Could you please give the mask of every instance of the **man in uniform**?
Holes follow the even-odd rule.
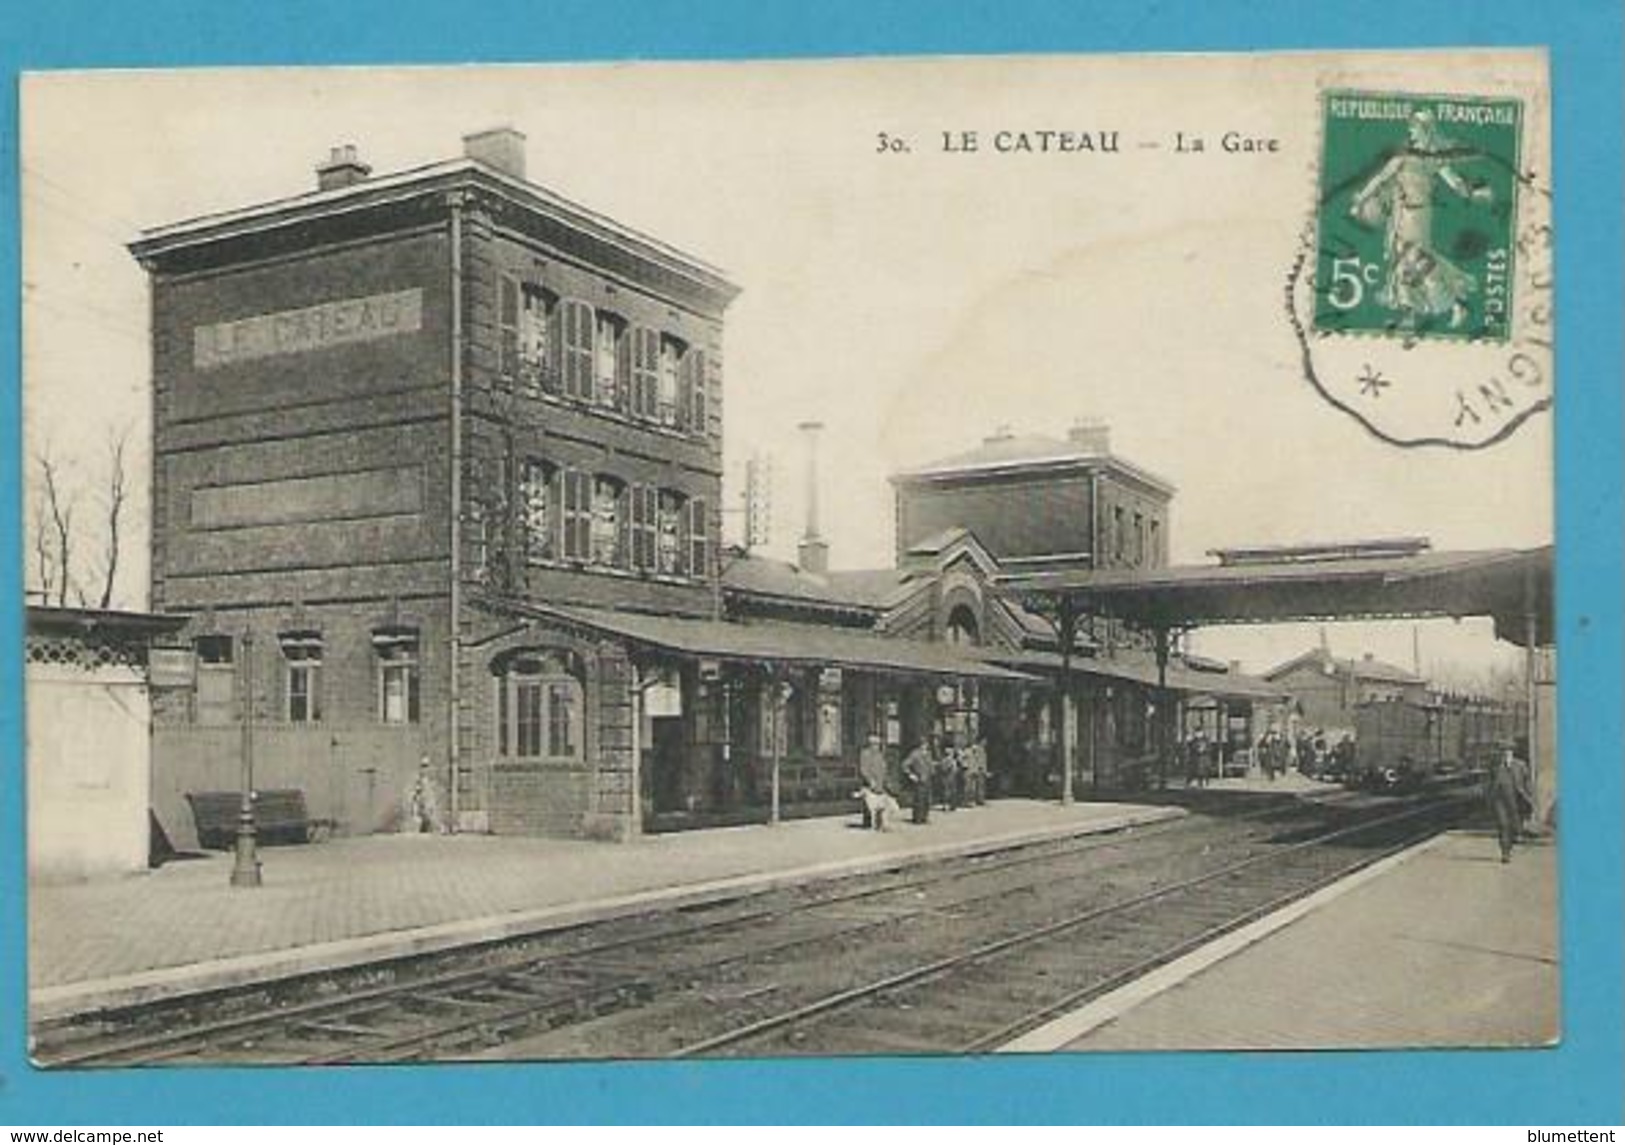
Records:
[[[924,825],[929,819],[932,791],[932,777],[934,762],[928,743],[922,739],[904,759],[903,768],[905,777],[912,786],[911,822]]]
[[[985,804],[988,768],[985,739],[978,737],[966,751],[965,768],[967,791],[967,801],[970,805],[977,806]]]
[[[1502,863],[1509,862],[1514,845],[1520,834],[1524,820],[1533,808],[1532,788],[1527,763],[1517,757],[1510,745],[1503,745],[1491,767],[1486,781],[1485,796],[1495,821]]]

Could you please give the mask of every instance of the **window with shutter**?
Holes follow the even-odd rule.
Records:
[[[570,560],[584,561],[589,559],[591,551],[592,513],[592,474],[577,470],[566,470],[563,475],[563,530],[563,558]]]
[[[526,561],[548,560],[554,556],[554,467],[533,458],[524,463],[519,491],[519,512]]]
[[[688,507],[688,555],[687,574],[696,577],[705,577],[709,575],[709,546],[706,501],[696,498],[690,501]]]
[[[520,351],[520,285],[518,279],[509,275],[501,275],[499,281],[497,325],[499,333],[498,373],[501,380],[509,386],[519,376]]]
[[[578,300],[570,300],[562,303],[564,341],[562,379],[564,394],[569,397],[586,398],[592,393],[594,362],[594,314],[591,306]]]
[[[525,283],[522,289],[517,333],[518,376],[521,389],[533,395],[558,390],[557,365],[557,297],[534,283]]]
[[[659,370],[656,420],[663,425],[674,427],[678,424],[679,402],[682,392],[680,377],[686,346],[679,340],[665,335],[661,339],[659,353]]]
[[[621,386],[620,374],[625,325],[624,320],[607,311],[599,311],[596,317],[594,386],[591,397],[596,404],[608,408],[616,407]]]
[[[612,477],[600,476],[594,479],[592,501],[591,550],[593,563],[609,567],[622,567],[625,563],[622,529],[623,499],[626,486]]]
[[[684,519],[686,511],[686,500],[674,491],[659,491],[657,513],[656,558],[655,567],[663,575],[679,575],[685,571],[684,545],[686,538],[686,525]]]
[[[654,419],[658,414],[659,368],[660,345],[658,332],[646,327],[636,327],[634,332],[633,372],[631,383],[631,412],[633,416],[648,420]]]
[[[690,349],[684,360],[687,370],[687,394],[685,428],[694,435],[705,435],[708,431],[708,384],[706,355],[702,349]]]

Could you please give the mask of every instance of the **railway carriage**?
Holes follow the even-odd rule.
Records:
[[[1509,742],[1517,732],[1518,714],[1513,706],[1479,698],[1439,694],[1421,702],[1398,699],[1370,702],[1356,707],[1354,762],[1345,783],[1381,791],[1411,789],[1430,782],[1472,774],[1482,769],[1499,743]]]

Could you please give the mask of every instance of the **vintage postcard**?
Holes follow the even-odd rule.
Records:
[[[30,1046],[38,1067],[1191,1050],[1550,1046],[1561,1040],[1553,561],[1551,103],[1543,52],[943,58],[577,66],[32,73],[22,83]]]

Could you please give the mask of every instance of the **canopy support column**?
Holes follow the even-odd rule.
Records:
[[[1526,569],[1524,580],[1525,665],[1526,739],[1525,755],[1530,769],[1530,792],[1540,792],[1540,775],[1537,680],[1538,666],[1538,616],[1534,569]]]
[[[1169,721],[1176,713],[1167,689],[1167,670],[1171,652],[1170,647],[1171,637],[1170,630],[1162,625],[1152,628],[1153,649],[1157,668],[1157,679],[1156,720],[1152,728],[1153,746],[1159,779],[1166,784],[1166,767],[1170,742]]]
[[[1073,775],[1075,766],[1074,703],[1071,670],[1071,658],[1077,630],[1077,612],[1070,598],[1063,595],[1060,599],[1057,629],[1061,652],[1060,693],[1060,727],[1062,774],[1061,805],[1071,805],[1075,800]]]

